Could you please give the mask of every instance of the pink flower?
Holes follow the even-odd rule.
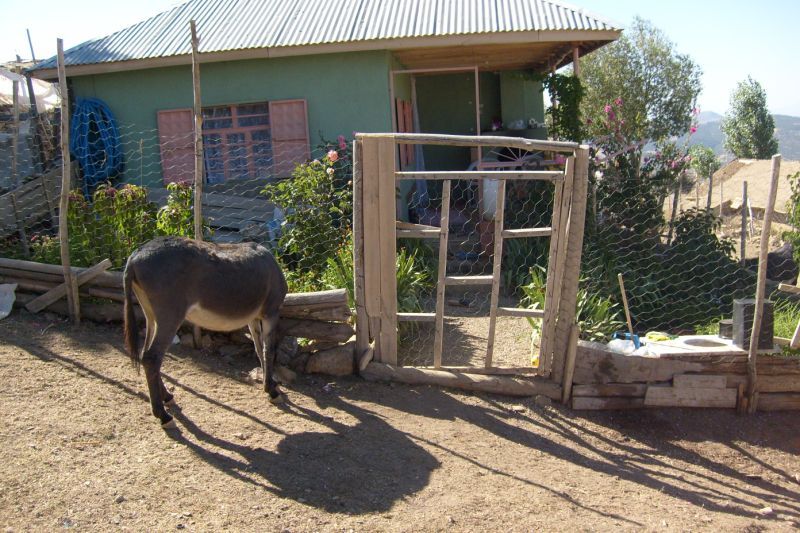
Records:
[[[327,154],[328,159],[331,163],[335,163],[339,158],[338,152],[335,150],[330,150]]]
[[[337,139],[338,143],[339,149],[343,151],[347,149],[347,143],[345,138],[343,135],[339,135]]]
[[[610,114],[612,113],[612,109],[611,105],[608,104],[604,106],[604,112],[608,114]]]
[[[690,134],[692,134],[696,133],[697,129],[698,129],[697,126],[693,125],[690,128]]]
[[[614,101],[614,103],[618,106],[622,106],[623,104],[623,100],[620,98],[616,98]]]
[[[561,154],[557,154],[555,157],[555,163],[559,165],[564,164],[565,164],[566,160],[566,158]]]

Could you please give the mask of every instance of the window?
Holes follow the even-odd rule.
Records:
[[[218,183],[233,179],[281,177],[290,175],[296,164],[306,161],[309,157],[309,147],[306,104],[304,100],[277,101],[206,107],[202,108],[203,124],[203,139],[206,179],[208,183]],[[191,110],[182,109],[158,112],[158,123],[164,181],[191,181],[193,174],[193,119]]]

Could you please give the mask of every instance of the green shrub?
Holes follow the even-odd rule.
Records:
[[[588,290],[584,287],[579,287],[577,298],[577,318],[581,339],[599,342],[607,342],[613,333],[620,330],[624,325],[620,318],[620,312],[615,303],[609,298]],[[530,309],[543,309],[545,304],[546,278],[546,270],[540,267],[535,267],[530,270],[530,283],[521,287],[524,295],[521,305]],[[542,320],[529,318],[527,319],[534,331],[540,332]],[[581,279],[581,285],[585,285],[586,281]]]

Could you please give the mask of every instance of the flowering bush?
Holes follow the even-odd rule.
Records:
[[[268,184],[262,191],[267,198],[283,210],[285,216],[278,244],[278,253],[291,277],[297,277],[298,283],[309,289],[321,288],[323,274],[329,258],[334,258],[351,229],[352,190],[348,175],[342,176],[341,168],[350,157],[348,153],[342,154],[331,148],[323,158],[299,165],[293,170],[291,178]]]

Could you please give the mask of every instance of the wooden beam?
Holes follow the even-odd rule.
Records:
[[[728,378],[723,375],[709,375],[689,374],[675,375],[673,381],[673,387],[678,388],[698,388],[723,389],[728,387]]]
[[[365,287],[364,294],[365,308],[368,320],[370,338],[375,341],[375,361],[382,361],[381,347],[379,341],[381,326],[380,308],[381,304],[381,260],[379,250],[380,240],[378,203],[379,195],[378,172],[378,146],[376,140],[370,138],[357,141],[361,147],[363,203],[362,217],[364,243],[369,243],[372,248],[371,254],[364,251],[364,279]]]
[[[566,405],[569,400],[573,385],[573,380],[576,356],[577,352],[577,342],[579,334],[579,328],[577,323],[574,323],[570,333],[570,339],[568,345],[568,352],[566,356],[562,385],[562,403]]]
[[[469,374],[443,370],[435,370],[407,367],[398,367],[374,362],[367,365],[366,369],[360,375],[370,381],[382,381],[397,382],[415,385],[434,385],[458,389],[523,397],[541,395],[558,400],[561,396],[561,387],[551,381],[534,378],[517,378],[509,376]]]
[[[758,409],[762,411],[800,410],[800,394],[778,393],[758,393],[759,397],[758,405]]]
[[[504,219],[506,188],[506,181],[501,179],[497,182],[496,207],[494,221],[494,235],[493,268],[492,272],[488,339],[487,340],[487,349],[485,357],[485,367],[489,368],[492,367],[492,363],[499,298],[501,275],[501,269],[503,249],[503,239],[502,234],[504,223]]]
[[[397,313],[398,322],[435,322],[436,317],[436,313],[420,313],[401,312]]]
[[[442,188],[441,221],[441,232],[439,244],[438,269],[436,296],[436,308],[434,350],[434,367],[439,368],[442,364],[442,356],[444,332],[444,316],[447,258],[449,231],[449,221],[451,186],[451,180],[444,180]]]
[[[400,144],[414,144],[471,147],[476,146],[491,147],[503,146],[531,151],[551,151],[565,153],[572,153],[579,147],[578,143],[561,141],[545,141],[513,137],[489,136],[450,135],[444,134],[409,133],[360,133],[355,136],[359,140],[389,138]]]
[[[364,259],[364,230],[363,207],[363,195],[362,150],[360,141],[353,141],[352,155],[353,159],[353,218],[352,222],[353,232],[354,295],[356,310],[356,342],[355,349],[357,357],[363,357],[370,345],[368,319],[365,302]],[[374,349],[369,358],[374,358]]]
[[[528,318],[536,318],[540,319],[544,317],[544,311],[541,309],[527,309],[521,308],[501,307],[497,307],[497,316]]]
[[[553,171],[482,171],[417,171],[397,172],[396,177],[397,181],[406,180],[472,180],[493,179],[516,180],[536,180],[556,182],[564,180],[564,176],[563,172]]]
[[[397,308],[396,247],[396,182],[394,178],[396,170],[396,146],[392,138],[377,139],[378,171],[377,179],[379,192],[378,201],[379,215],[378,220],[380,240],[378,250],[380,257],[381,304],[380,308],[381,326],[379,338],[381,361],[390,364],[397,364],[397,326],[396,322]]]
[[[645,407],[643,398],[625,397],[578,397],[573,394],[572,403],[572,409],[577,410],[613,410],[636,409],[641,409]]]
[[[491,285],[493,278],[491,275],[480,275],[476,276],[445,276],[444,281],[445,285],[458,286],[485,285]]]
[[[572,391],[572,397],[637,397],[644,398],[648,387],[648,384],[619,384],[615,383],[612,384],[574,385]]]
[[[60,255],[65,283],[68,287],[67,298],[70,315],[75,325],[80,325],[80,304],[77,284],[71,270],[69,249],[68,226],[68,214],[69,196],[71,184],[71,168],[69,146],[69,111],[68,106],[69,98],[64,64],[63,39],[57,39],[57,48],[58,76],[61,101],[61,143],[62,165],[62,182],[59,207],[59,229]]]
[[[649,386],[645,395],[644,404],[649,407],[694,407],[717,408],[736,408],[737,402],[737,390],[733,388],[684,388],[653,386]]]
[[[66,283],[62,283],[27,304],[26,309],[32,313],[37,313],[66,295],[68,288]],[[111,260],[105,258],[104,260],[88,269],[77,275],[75,282],[79,286],[89,281],[112,266]]]
[[[761,324],[763,316],[763,307],[770,236],[771,222],[774,211],[780,170],[781,157],[778,153],[772,157],[772,171],[769,194],[764,216],[760,245],[759,262],[755,300],[755,308],[749,348],[748,363],[748,381],[747,385],[748,413],[754,413],[757,408],[757,401],[755,395],[757,391],[757,355]]]
[[[548,237],[552,235],[552,228],[548,227],[544,228],[511,229],[506,229],[502,231],[502,236],[504,239],[513,238],[525,238],[544,237]]]

